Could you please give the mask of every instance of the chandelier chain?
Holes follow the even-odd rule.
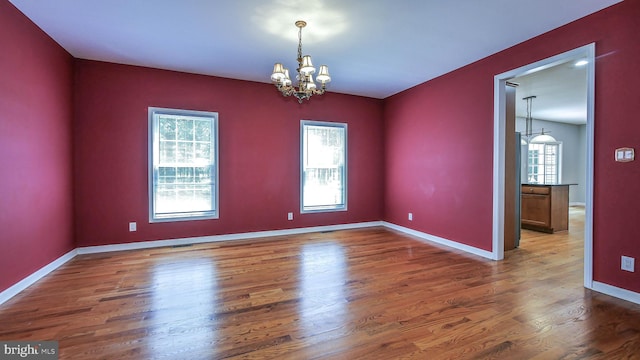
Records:
[[[298,36],[298,42],[297,59],[299,67],[301,66],[302,58],[302,26],[299,27]]]

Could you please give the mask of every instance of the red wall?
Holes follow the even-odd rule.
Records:
[[[385,108],[386,130],[386,175],[385,220],[397,224],[486,250],[491,251],[492,211],[492,137],[493,129],[492,110],[493,104],[492,79],[467,67],[431,81],[388,99]],[[413,221],[408,221],[408,212],[413,213]],[[486,92],[476,90],[486,88]]]
[[[66,52],[7,1],[0,1],[0,42],[2,49],[0,56],[0,291],[6,289],[75,247],[73,242],[71,121],[72,117],[72,57]]]
[[[495,75],[595,41],[597,54],[595,121],[594,280],[640,293],[640,274],[619,271],[621,254],[640,259],[638,195],[640,191],[640,162],[614,163],[613,149],[624,146],[640,147],[640,103],[637,96],[640,20],[640,0],[626,1],[382,101],[331,93],[299,106],[293,99],[283,99],[271,85],[90,61],[73,59],[5,0],[0,0],[0,42],[5,50],[0,54],[0,213],[0,292],[76,246],[82,246],[368,221],[382,219],[486,250],[491,249],[493,85]],[[220,113],[220,220],[148,224],[147,195],[147,106],[216,111]],[[349,212],[299,215],[299,119],[347,122],[349,126]],[[128,233],[129,221],[138,221],[138,232]],[[295,212],[295,221],[286,221],[286,212]],[[414,213],[414,221],[407,222],[407,212]]]
[[[382,100],[329,93],[301,105],[293,98],[283,98],[273,85],[84,60],[77,60],[76,64],[75,91],[75,192],[77,246],[83,246],[304,227],[380,220],[383,214],[381,199],[384,172]],[[220,219],[150,224],[148,220],[148,177],[147,170],[148,106],[210,111],[219,112]],[[299,214],[299,173],[300,119],[341,122],[348,123],[348,211],[311,214]],[[128,232],[129,221],[137,221],[137,232]],[[294,221],[287,221],[287,212],[294,212]]]
[[[593,42],[597,52],[595,109],[594,280],[640,293],[640,271],[631,273],[620,270],[620,255],[628,255],[640,260],[640,196],[640,162],[616,163],[613,156],[615,148],[626,146],[640,148],[640,104],[637,87],[640,82],[640,71],[637,66],[640,55],[640,0],[627,0],[619,4],[545,34],[389,98],[385,102],[385,134],[386,158],[385,217],[387,221],[486,250],[491,250],[493,122],[493,79],[496,75]],[[407,212],[414,212],[414,221],[407,221]]]

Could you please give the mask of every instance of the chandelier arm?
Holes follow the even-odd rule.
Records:
[[[290,96],[296,91],[294,87],[288,86],[289,87],[281,88],[280,90],[281,92],[285,97]]]

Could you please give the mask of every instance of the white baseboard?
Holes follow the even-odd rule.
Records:
[[[164,240],[146,241],[122,244],[82,247],[77,248],[79,254],[87,254],[150,248],[195,244],[204,243],[247,239],[289,235],[327,231],[331,231],[381,226],[384,224],[380,221],[322,226],[277,230],[253,232],[197,237],[183,238]]]
[[[0,304],[2,304],[10,299],[36,282],[73,258],[77,255],[77,250],[74,249],[36,271],[12,286],[1,292],[0,293]]]
[[[387,222],[383,222],[384,226],[419,238],[426,241],[443,245],[452,248],[480,256],[486,258],[494,260],[494,257],[492,252],[480,249],[453,241],[429,234],[425,233],[401,226]]]
[[[300,234],[327,231],[332,231],[382,226],[408,234],[431,243],[435,243],[493,260],[493,254],[487,251],[401,226],[383,221],[368,222],[311,227],[280,230],[252,232],[210,236],[139,242],[123,244],[83,247],[77,248],[67,253],[33,273],[14,285],[0,293],[0,304],[2,304],[79,254],[87,254],[170,246],[247,239]],[[593,282],[593,290],[615,297],[635,303],[640,304],[640,294],[635,292],[598,282]]]
[[[311,227],[242,233],[175,239],[137,242],[132,243],[82,247],[77,248],[69,252],[28,276],[0,293],[0,305],[13,297],[31,285],[73,258],[77,255],[150,248],[169,246],[195,244],[200,243],[226,241],[289,235],[327,231],[332,231],[370,227],[383,226],[383,222],[379,221]]]
[[[638,304],[640,304],[640,293],[638,293],[610,285],[594,281],[593,283],[592,290],[621,299]]]

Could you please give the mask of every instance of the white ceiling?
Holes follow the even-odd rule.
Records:
[[[262,82],[268,82],[275,61],[294,69],[297,47],[297,29],[293,23],[300,18],[309,23],[303,31],[303,53],[312,55],[315,65],[328,64],[333,79],[329,86],[329,91],[379,98],[384,98],[441,75],[621,1],[616,0],[354,0],[41,0],[9,0],[21,11],[75,57]]]
[[[576,66],[576,61],[572,60],[543,70],[509,80],[519,85],[516,90],[516,116],[526,118],[526,103],[522,98],[530,96],[537,96],[532,101],[531,113],[533,119],[560,122],[572,124],[586,124],[587,116],[587,66]]]

